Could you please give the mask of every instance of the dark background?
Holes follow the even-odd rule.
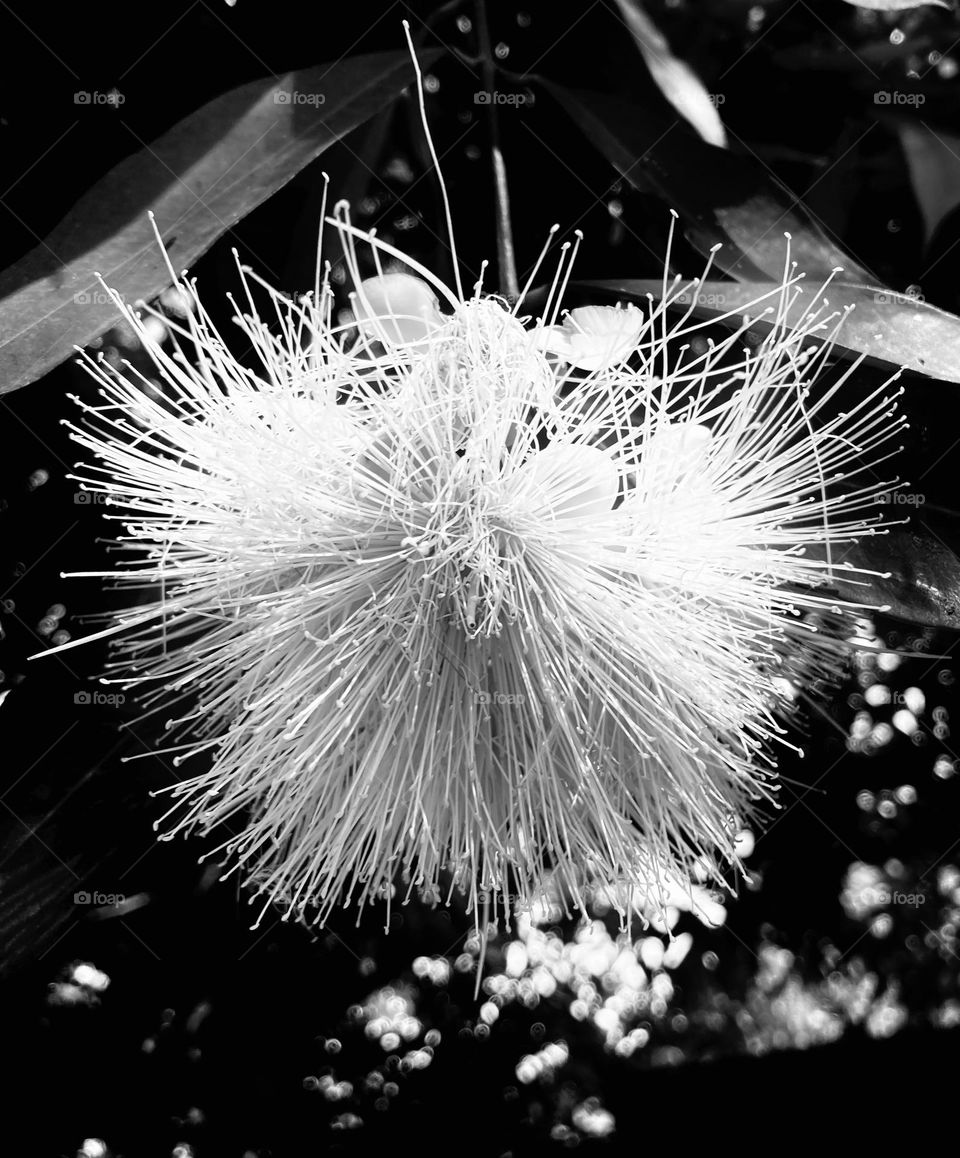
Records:
[[[534,1013],[515,1007],[478,1041],[471,978],[457,976],[445,990],[423,986],[419,1017],[445,1034],[433,1067],[405,1078],[388,1113],[362,1092],[351,1105],[329,1104],[303,1083],[331,1063],[330,1039],[342,1042],[336,1072],[352,1078],[382,1063],[382,1053],[345,1022],[347,1008],[379,986],[406,978],[417,954],[457,954],[472,918],[408,905],[385,937],[382,914],[342,917],[314,932],[265,920],[260,929],[236,886],[198,863],[199,841],[155,844],[151,825],[163,808],[148,793],[171,779],[132,710],[74,703],[105,659],[97,644],[52,659],[26,661],[45,644],[35,628],[49,605],[64,602],[70,631],[110,602],[97,585],[59,575],[104,565],[107,526],[98,507],[76,503],[68,472],[76,456],[60,420],[73,415],[67,395],[90,389],[80,370],[68,363],[1,403],[0,571],[3,675],[0,918],[4,979],[0,1015],[8,1070],[4,1150],[40,1156],[74,1154],[86,1136],[106,1139],[113,1155],[168,1155],[184,1143],[200,1158],[410,1149],[523,1154],[570,1147],[625,1149],[745,1138],[776,1145],[806,1130],[837,1131],[836,1114],[861,1133],[919,1098],[935,1106],[954,1075],[958,1030],[932,1030],[931,1011],[955,995],[958,963],[949,935],[928,939],[933,911],[897,916],[894,932],[879,941],[844,914],[837,897],[848,864],[898,858],[923,890],[960,843],[957,780],[932,775],[936,755],[950,752],[950,737],[898,738],[870,758],[844,750],[856,684],[804,712],[806,759],[783,759],[785,814],[757,844],[762,886],[731,905],[728,929],[696,932],[696,957],[677,976],[677,1007],[692,1011],[714,990],[742,997],[755,970],[760,942],[789,946],[810,978],[822,977],[827,943],[900,985],[911,1022],[892,1039],[877,1042],[855,1026],[835,1045],[750,1059],[735,1025],[669,1036],[684,1062],[655,1065],[655,1050],[625,1062],[605,1055],[593,1030],[570,1019],[559,1001]],[[920,116],[946,136],[959,130],[957,81],[928,62],[932,50],[948,56],[960,33],[955,16],[935,9],[866,21],[847,3],[716,3],[648,7],[722,104],[733,150],[759,157],[878,280],[899,289],[918,285],[929,303],[960,309],[960,217],[949,214],[926,244],[916,186],[898,139],[897,117]],[[404,15],[423,42],[476,53],[475,36],[455,23],[473,7],[394,3],[333,5],[200,0],[157,7],[4,4],[0,112],[0,266],[31,250],[99,176],[213,96],[248,80],[360,52],[401,48]],[[578,277],[658,276],[669,206],[627,187],[534,81],[535,105],[501,115],[521,279],[553,222],[585,232]],[[492,38],[510,47],[503,67],[663,107],[635,48],[605,3],[492,3]],[[353,175],[363,129],[304,171],[195,264],[208,307],[235,286],[231,246],[266,277],[290,291],[311,285],[321,168],[338,184]],[[427,110],[450,191],[464,266],[496,256],[485,123],[473,103],[477,70],[451,55],[436,66]],[[400,101],[365,189],[362,219],[445,275],[437,189],[430,177],[406,189],[426,165],[413,102]],[[921,475],[928,507],[954,508],[955,386],[908,377],[912,434],[904,473]],[[572,1043],[572,1061],[553,1086],[518,1087],[513,1070],[537,1020]],[[617,1132],[606,1142],[549,1140],[573,1099],[594,1094],[617,1116]],[[906,660],[890,684],[923,687],[930,708],[955,701],[949,660]],[[85,960],[112,978],[97,1005],[51,1003],[51,988]],[[887,819],[857,807],[857,792],[889,790],[911,783],[918,802]],[[879,621],[893,644],[947,655],[957,637]],[[73,903],[80,889],[142,898],[142,906],[119,914]],[[924,93],[923,108],[888,111],[873,103],[878,84]],[[120,106],[74,104],[74,92],[119,90]],[[365,1123],[354,1131],[330,1131],[331,1120],[351,1107]],[[676,260],[682,273],[696,274],[701,260],[681,243]],[[721,962],[709,975],[698,962],[711,949]]]

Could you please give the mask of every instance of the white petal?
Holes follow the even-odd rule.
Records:
[[[571,310],[562,326],[566,340],[566,360],[579,369],[593,371],[620,363],[635,349],[643,324],[643,317],[639,310],[631,307],[626,309],[604,306],[588,306]]]
[[[619,477],[617,467],[608,455],[594,447],[553,445],[536,454],[521,466],[515,475],[513,495],[526,502],[530,511],[565,520],[593,519],[610,514],[618,493]]]
[[[413,346],[427,338],[444,321],[434,291],[421,279],[405,274],[393,273],[366,279],[359,286],[356,305],[358,323],[368,338],[390,346]]]
[[[567,332],[563,326],[540,326],[531,332],[531,340],[534,348],[546,353],[553,353],[568,362],[571,351]]]
[[[699,468],[705,459],[712,437],[709,428],[702,424],[691,422],[678,422],[664,425],[648,440],[642,452],[641,465],[641,475],[645,483],[645,490],[671,490],[686,475]]]

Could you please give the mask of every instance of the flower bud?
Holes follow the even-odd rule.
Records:
[[[445,320],[439,309],[437,297],[427,283],[408,274],[392,273],[365,279],[359,286],[355,307],[359,327],[368,340],[377,341],[388,347],[410,347],[427,344],[423,341]]]

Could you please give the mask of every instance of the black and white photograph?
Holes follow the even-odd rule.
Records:
[[[960,1043],[960,169],[960,10],[954,0],[187,0],[59,6],[0,0],[0,1019],[4,1071],[0,1149],[14,1158],[255,1158],[609,1155],[892,1152],[894,1127],[910,1123],[915,1146],[952,1133]]]

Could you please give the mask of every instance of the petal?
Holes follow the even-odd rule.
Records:
[[[412,346],[424,341],[432,331],[444,323],[436,295],[426,282],[407,274],[391,273],[367,279],[360,283],[356,303],[357,323],[368,338],[389,346]]]
[[[563,326],[538,326],[531,334],[531,340],[534,348],[546,353],[551,353],[560,357],[565,361],[569,361],[571,351],[568,334]]]
[[[607,454],[593,447],[553,445],[535,454],[521,466],[514,477],[513,497],[526,502],[529,512],[544,515],[560,520],[580,521],[609,515],[617,497],[619,486],[619,472],[614,462]]]
[[[693,422],[676,422],[662,425],[649,439],[642,450],[639,477],[644,480],[644,490],[672,490],[685,475],[698,468],[705,460],[712,437],[710,430],[705,425]]]
[[[578,369],[593,371],[618,364],[630,355],[635,348],[643,326],[643,314],[632,306],[625,309],[605,306],[586,306],[569,311],[563,325],[568,347],[567,360]]]

